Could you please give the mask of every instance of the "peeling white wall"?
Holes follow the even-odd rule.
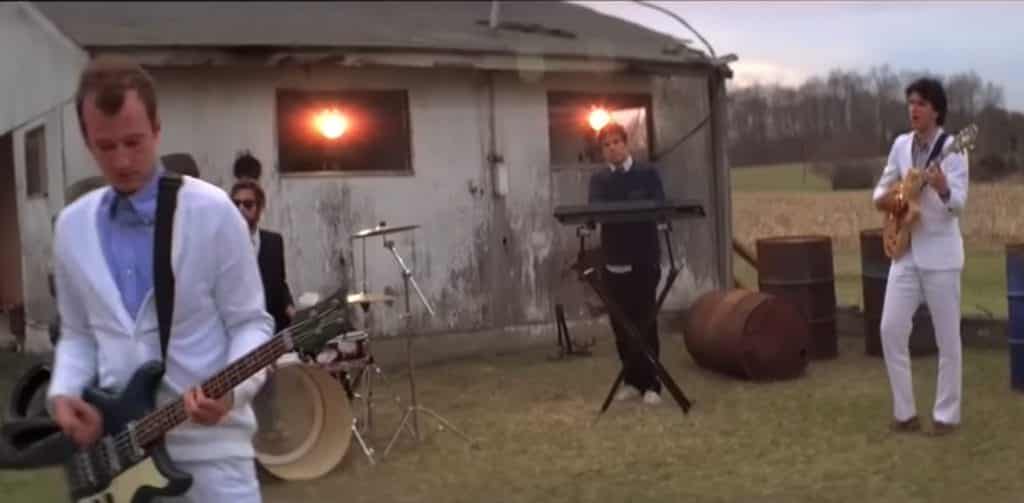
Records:
[[[489,74],[469,70],[354,68],[209,68],[156,69],[162,127],[160,153],[191,152],[205,179],[227,190],[232,182],[231,167],[237,151],[247,149],[262,161],[269,204],[263,225],[284,234],[289,281],[296,296],[305,291],[328,293],[348,281],[350,293],[362,289],[362,241],[350,242],[350,234],[385,220],[389,225],[419,225],[415,231],[392,235],[397,248],[438,315],[429,321],[414,291],[410,295],[418,331],[467,331],[552,321],[554,302],[564,302],[570,318],[587,315],[580,302],[585,290],[573,276],[561,276],[578,251],[574,228],[560,225],[552,216],[554,205],[583,202],[589,173],[577,170],[552,170],[548,159],[547,90],[648,92],[653,95],[656,149],[674,140],[698,123],[707,109],[707,81],[700,76],[671,82],[644,76],[596,76],[588,74],[528,75],[502,73],[494,74],[495,143],[508,184],[506,195],[496,195],[489,161]],[[409,91],[413,176],[279,175],[276,163],[275,88],[310,89],[404,88]],[[703,201],[710,217],[703,221],[677,221],[673,244],[682,272],[666,303],[665,310],[684,308],[706,290],[721,286],[715,258],[718,253],[711,231],[721,221],[711,191],[710,129],[704,129],[659,163],[669,197],[694,197]],[[377,236],[366,241],[368,291],[398,294],[400,302],[393,306],[374,305],[373,327],[394,334],[402,328],[402,278],[393,258]],[[96,172],[80,138],[73,107],[63,106],[55,117],[64,134],[67,184]]]
[[[65,127],[64,112],[67,107],[74,108],[72,102],[79,72],[87,62],[87,54],[72,43],[30,5],[23,2],[0,3],[0,128],[0,133],[12,132],[15,182],[22,262],[22,287],[26,321],[26,349],[33,351],[46,350],[49,346],[46,333],[47,323],[55,311],[47,282],[52,244],[52,218],[63,205],[63,190],[66,185],[64,155]],[[24,134],[39,126],[45,127],[47,192],[45,197],[27,197]]]

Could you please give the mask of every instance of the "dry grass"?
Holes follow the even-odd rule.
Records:
[[[882,215],[872,207],[870,191],[808,192],[747,191],[733,193],[733,233],[740,241],[752,247],[757,239],[774,236],[797,234],[816,234],[832,236],[834,248],[856,250],[859,246],[859,232],[865,229],[880,228]],[[1006,243],[1024,239],[1024,185],[998,184],[973,184],[970,189],[967,207],[960,222],[965,239],[974,247],[1001,248]]]
[[[826,235],[832,238],[837,298],[841,304],[860,305],[862,301],[859,234],[862,230],[881,227],[881,214],[872,208],[870,191],[813,192],[768,190],[733,192],[733,236],[753,251],[757,239],[789,235]],[[966,210],[960,221],[965,243],[966,255],[963,277],[963,314],[968,315],[981,315],[1005,318],[1007,313],[1006,290],[1005,244],[1024,240],[1024,185],[1004,184],[972,184]],[[738,258],[735,262],[737,278],[747,287],[756,288],[757,279],[756,271]]]
[[[677,335],[663,335],[664,363],[696,406],[685,417],[666,394],[666,404],[652,410],[637,403],[615,404],[595,426],[591,422],[618,368],[611,340],[601,338],[594,357],[563,362],[548,362],[546,350],[459,362],[418,370],[421,399],[479,441],[480,449],[470,449],[450,433],[431,430],[418,448],[406,438],[378,466],[369,467],[353,443],[346,461],[327,477],[307,482],[266,481],[263,499],[269,503],[313,501],[380,502],[435,501],[439,502],[630,501],[906,502],[1017,501],[1024,488],[1013,447],[1024,441],[1019,424],[1024,415],[1024,404],[1009,391],[1005,353],[970,349],[964,357],[965,429],[952,438],[894,437],[885,430],[891,403],[882,360],[863,356],[863,343],[855,337],[841,337],[841,358],[812,364],[802,379],[770,384],[741,382],[695,367]],[[8,502],[60,501],[60,480],[48,475],[0,473],[0,490]],[[383,399],[406,390],[405,381],[394,373],[381,394],[380,431],[372,440],[380,450],[398,421],[398,410]],[[920,412],[926,416],[934,393],[935,359],[914,360]]]

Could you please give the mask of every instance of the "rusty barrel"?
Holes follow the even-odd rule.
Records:
[[[838,345],[836,325],[836,301],[831,237],[826,236],[785,236],[761,239],[756,242],[757,252],[759,290],[791,302],[804,317],[810,339],[809,346],[809,356],[813,359],[825,359],[838,357]]]
[[[802,374],[808,363],[808,335],[805,322],[794,306],[775,296],[746,289],[713,290],[699,297],[689,311],[684,338],[687,349],[697,364],[708,369],[751,380],[779,380],[797,377]]]
[[[884,297],[891,260],[885,255],[881,228],[861,230],[860,241],[864,322],[865,353],[874,356],[883,356],[880,335],[880,324],[884,303]],[[937,352],[931,316],[926,304],[922,303],[913,316],[913,327],[909,341],[910,354],[914,357],[930,355]]]

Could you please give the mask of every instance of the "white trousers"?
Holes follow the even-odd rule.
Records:
[[[176,463],[178,468],[192,475],[194,481],[188,492],[178,498],[157,498],[157,503],[261,503],[261,496],[254,458],[231,458],[219,460]]]
[[[912,329],[912,318],[922,301],[926,303],[931,314],[939,357],[936,394],[933,412],[933,420],[959,425],[961,418],[962,371],[962,358],[960,328],[961,318],[961,270],[921,270],[914,266],[911,260],[898,264],[894,263],[890,269],[884,300],[880,329],[883,351],[893,398],[893,415],[896,420],[904,421],[916,415],[909,350],[909,339]]]

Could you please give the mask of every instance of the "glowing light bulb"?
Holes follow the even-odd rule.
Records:
[[[314,124],[318,131],[326,138],[332,140],[336,139],[342,136],[348,128],[348,121],[345,116],[335,109],[324,110],[317,114],[314,120]]]
[[[608,112],[602,108],[593,108],[589,114],[588,121],[591,128],[595,131],[599,131],[611,121],[611,118]]]

